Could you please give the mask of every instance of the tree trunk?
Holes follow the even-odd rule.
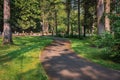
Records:
[[[84,7],[84,29],[83,33],[84,31],[83,36],[86,37],[86,33],[87,21],[87,12],[88,12],[87,8],[88,10],[87,3],[85,0]]]
[[[12,44],[13,43],[12,38],[12,33],[10,25],[10,0],[4,0],[4,19],[3,32],[3,44]]]
[[[58,35],[58,30],[57,32],[58,28],[57,30],[58,27],[57,22],[57,11],[55,11],[55,25],[56,29],[55,27],[56,31],[56,35]]]
[[[110,32],[110,18],[109,20],[108,15],[110,12],[110,0],[106,0],[105,13],[106,13],[105,20],[105,30]]]
[[[44,36],[45,30],[45,15],[43,11],[42,16],[42,36]]]
[[[80,0],[78,0],[78,36],[80,39]]]
[[[73,26],[71,22],[71,35],[73,38]]]
[[[67,17],[67,32],[66,33],[69,37],[70,27],[70,11],[71,3],[70,2],[72,1],[68,0],[67,0],[66,5]]]
[[[68,11],[67,14],[67,35],[69,36],[70,24],[70,11]]]
[[[97,9],[97,21],[98,33],[100,36],[104,31],[105,30],[104,27],[103,17],[104,9],[104,0],[98,0]]]
[[[42,25],[42,36],[44,36],[44,27],[45,23],[43,18],[42,22],[43,20]]]

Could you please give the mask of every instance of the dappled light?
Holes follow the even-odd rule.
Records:
[[[78,79],[85,80],[119,80],[120,76],[119,77],[120,73],[112,70],[107,69],[89,61],[81,57],[78,57],[70,48],[70,43],[62,40],[56,39],[52,44],[45,48],[46,49],[42,52],[41,61],[42,59],[42,64],[45,69],[45,72],[46,70],[48,77],[49,75],[50,80],[80,80]]]
[[[0,0],[0,80],[120,80],[120,0]]]
[[[39,58],[40,52],[44,47],[45,46],[49,44],[52,40],[48,39],[50,38],[42,37],[15,37],[14,40],[15,44],[14,45],[0,46],[3,50],[0,50],[0,79],[3,80],[37,80],[38,78],[42,80],[46,80],[47,78],[43,69],[40,63]],[[6,50],[5,54],[4,51],[5,50]]]
[[[93,45],[91,44],[91,40],[89,38],[85,40],[74,39],[70,39],[72,43],[72,47],[74,51],[75,49],[75,52],[78,52],[76,53],[82,57],[88,58],[87,59],[99,64],[109,68],[114,68],[112,69],[120,70],[120,66],[119,68],[120,64],[115,62],[114,62],[111,60],[104,58],[108,55],[104,52],[104,48],[100,48],[95,46],[94,47],[90,45]]]

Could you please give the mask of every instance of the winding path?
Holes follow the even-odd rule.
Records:
[[[70,42],[68,40],[59,38],[55,38],[53,42],[53,43],[46,47],[42,53],[41,58],[42,64],[49,78],[49,80],[120,80],[120,72],[118,71],[111,70],[96,64],[86,60],[76,55],[72,50],[70,46]]]

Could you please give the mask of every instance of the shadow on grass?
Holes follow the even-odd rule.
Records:
[[[34,49],[39,48],[41,49],[42,48],[47,44],[49,43],[49,40],[44,40],[47,38],[33,37],[35,38],[31,37],[25,37],[27,38],[22,37],[24,38],[16,37],[15,40],[16,44],[14,44],[20,47],[20,49],[15,50],[11,52],[9,52],[5,55],[1,55],[0,58],[0,63],[4,63],[8,61],[12,61],[11,60],[21,56],[22,55]]]
[[[3,55],[0,55],[0,65],[1,71],[5,72],[5,74],[4,75],[0,75],[0,79],[5,80],[39,80],[37,79],[43,80],[47,80],[47,78],[40,64],[39,59],[39,53],[45,46],[49,44],[52,40],[46,37],[15,37],[14,39],[15,45],[10,46],[12,45],[2,46],[4,47],[0,46],[2,47],[1,54]],[[5,51],[6,50],[8,51]],[[4,53],[6,54],[3,54]]]
[[[45,74],[44,70],[41,65],[42,64],[37,64],[36,68],[30,70],[26,72],[21,72],[23,73],[17,74],[17,76],[18,80],[39,80],[37,79],[42,80],[48,80],[47,76]]]
[[[65,45],[61,45],[62,41],[59,40],[54,42],[54,45],[49,45],[42,54],[44,54],[44,57],[40,58],[42,59],[42,65],[44,66],[45,70],[47,73],[50,79],[51,80],[119,80],[120,78],[120,72],[115,71],[107,69],[107,68],[102,67],[83,58],[79,57]],[[86,45],[88,45],[87,43]],[[53,52],[50,52],[51,51]]]
[[[119,80],[120,76],[119,77],[120,73],[119,72],[115,72],[113,71],[100,66],[87,61],[81,58],[81,59],[74,54],[70,53],[68,54],[61,54],[60,56],[56,56],[49,58],[47,56],[46,61],[42,62],[42,64],[44,67],[48,75],[52,77],[51,78],[50,80],[81,80],[79,79],[84,80]]]
[[[93,46],[91,46],[91,40],[87,39],[85,40],[71,39],[72,43],[72,47],[75,52],[79,55],[87,59],[92,61],[93,62],[97,63],[103,66],[117,70],[120,70],[120,64],[117,63],[112,61],[113,60],[108,59],[108,55],[105,51],[106,48],[100,48]]]
[[[35,48],[39,47],[41,47],[37,45],[33,45],[31,46],[27,46],[17,50],[11,52],[5,55],[1,56],[0,57],[0,63],[4,63],[18,57],[23,54],[24,54],[29,51]]]

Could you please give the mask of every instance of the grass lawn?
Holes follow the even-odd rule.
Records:
[[[111,62],[113,61],[103,59],[102,56],[104,56],[104,54],[102,50],[104,49],[100,48],[102,49],[94,47],[92,47],[90,46],[90,42],[89,39],[82,40],[76,39],[70,39],[72,43],[72,47],[75,52],[79,54],[77,55],[79,55],[91,61],[106,67],[109,68],[117,70],[120,70],[120,64],[119,63]]]
[[[46,76],[42,67],[41,66],[39,58],[40,51],[47,45],[51,43],[52,40],[50,38],[44,37],[15,37],[13,38],[14,42],[14,45],[8,45],[4,46],[0,45],[0,75],[0,80],[47,80],[47,76]],[[1,45],[1,43],[2,42],[0,38],[0,43]]]

